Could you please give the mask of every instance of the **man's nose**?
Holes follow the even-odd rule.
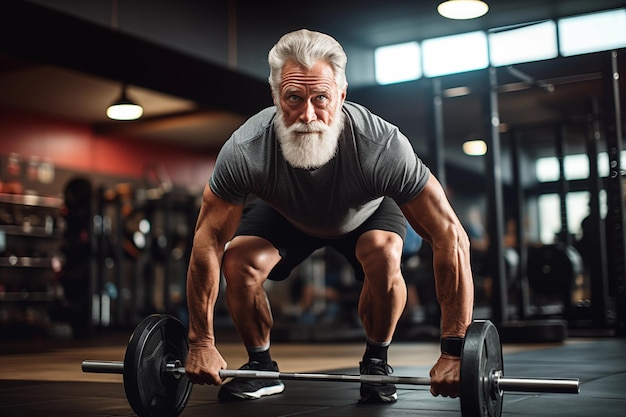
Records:
[[[309,123],[316,120],[317,118],[314,105],[309,101],[306,101],[302,112],[300,116],[300,118],[301,122],[305,123]]]

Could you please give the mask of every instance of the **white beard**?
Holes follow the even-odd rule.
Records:
[[[274,121],[274,125],[283,156],[290,166],[307,170],[319,168],[329,162],[335,156],[338,144],[338,139],[343,127],[344,115],[339,106],[333,121],[329,126],[319,121],[315,121],[308,124],[297,122],[288,127],[285,125],[282,111],[278,108],[277,116]]]

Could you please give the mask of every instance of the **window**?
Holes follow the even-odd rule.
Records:
[[[577,154],[573,155],[567,155],[564,160],[565,176],[565,180],[576,180],[589,178],[590,174],[589,160],[587,154]],[[550,182],[559,180],[559,166],[557,157],[545,157],[538,158],[535,164],[535,173],[536,177],[539,182]],[[600,177],[607,177],[609,174],[609,161],[607,152],[598,153],[598,172]],[[621,154],[620,162],[623,170],[626,170],[626,149]]]
[[[450,36],[429,39],[422,42],[423,61],[424,69],[424,75],[428,77],[433,77],[468,71],[488,68],[487,35],[481,31],[473,32]]]
[[[535,173],[536,177],[539,182],[546,182],[557,181],[559,178],[559,166],[558,161],[556,157],[545,157],[537,159],[535,166]]]
[[[543,194],[538,197],[538,209],[539,213],[538,220],[538,224],[540,232],[539,237],[542,244],[550,244],[555,242],[555,238],[561,228],[560,203],[558,194]]]
[[[589,178],[589,157],[585,154],[578,154],[574,155],[567,155],[564,160],[565,180],[571,180],[584,179]]]
[[[509,29],[494,31],[488,35],[482,31],[472,32],[424,40],[421,45],[417,42],[409,42],[376,48],[374,52],[376,82],[381,85],[401,82],[419,79],[423,76],[434,77],[487,68],[490,63],[495,67],[556,58],[559,53],[563,56],[568,56],[622,48],[626,47],[626,8],[559,19],[556,23],[552,20],[524,25]]]
[[[382,85],[403,82],[418,79],[422,76],[421,71],[421,65],[420,48],[418,42],[409,42],[405,43],[381,47],[375,49],[375,75],[377,83]]]
[[[556,30],[556,25],[554,21],[547,21],[504,31],[495,32],[488,34],[490,61],[493,66],[502,66],[525,62],[537,61],[554,58],[558,56],[558,52]]]
[[[561,55],[566,56],[576,55],[626,47],[626,9],[619,9],[610,11],[588,14],[579,16],[560,19],[558,25]]]
[[[538,197],[540,241],[544,244],[550,244],[555,243],[557,234],[561,231],[560,201],[558,194],[545,194]],[[585,190],[580,192],[569,192],[566,196],[566,206],[568,225],[568,232],[574,236],[579,236],[581,232],[581,224],[584,218],[589,215],[589,205],[590,193]],[[607,205],[606,193],[603,189],[600,193],[600,214],[603,219],[606,215]]]

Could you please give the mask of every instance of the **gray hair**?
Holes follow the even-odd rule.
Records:
[[[268,59],[270,69],[269,82],[273,96],[276,96],[280,87],[283,66],[287,61],[291,60],[307,68],[311,68],[316,62],[322,60],[330,64],[333,70],[338,87],[343,90],[347,87],[347,82],[345,72],[347,57],[341,45],[331,36],[305,29],[284,34],[269,52]]]

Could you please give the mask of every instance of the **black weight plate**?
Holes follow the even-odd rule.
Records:
[[[500,417],[502,412],[503,392],[493,392],[492,372],[503,371],[502,349],[498,332],[496,327],[491,321],[485,321],[475,321],[471,324],[466,333],[461,361],[460,388],[461,412],[463,417]]]
[[[124,358],[124,372],[123,376],[125,392],[129,403],[139,417],[176,417],[182,412],[190,396],[192,384],[184,374],[179,379],[170,374],[165,372],[165,364],[179,360],[183,365],[188,352],[187,332],[185,327],[179,320],[172,316],[164,314],[160,315],[155,314],[147,317],[136,327],[130,339]]]
[[[537,293],[549,296],[563,295],[564,292],[570,294],[572,285],[577,276],[581,274],[583,269],[583,265],[581,256],[575,248],[571,246],[558,243],[553,245],[545,245],[541,247],[534,248],[534,247],[529,248],[527,266],[527,272],[529,284],[532,290]]]

